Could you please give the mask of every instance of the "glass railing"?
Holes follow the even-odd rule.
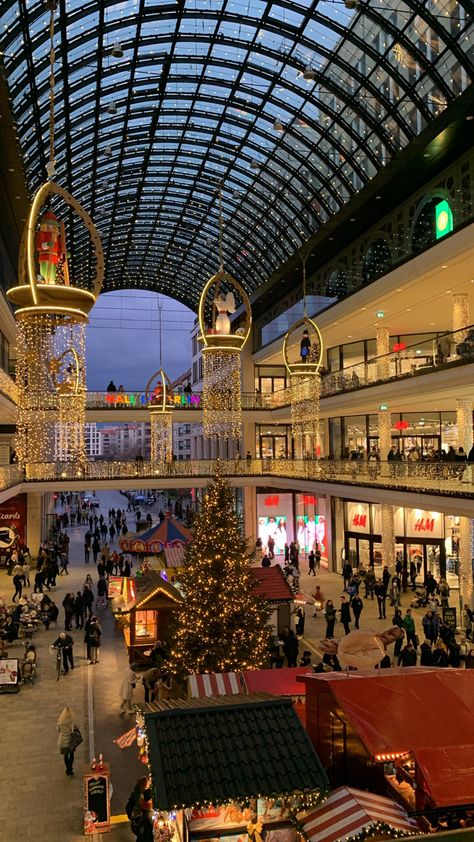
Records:
[[[290,478],[296,481],[307,480],[326,483],[334,483],[463,496],[474,495],[473,466],[465,463],[417,463],[340,461],[318,460],[252,459],[206,460],[192,459],[166,463],[143,461],[105,461],[89,462],[81,466],[71,463],[30,464],[26,470],[25,478],[27,482],[54,481],[60,482],[80,480],[90,482],[93,489],[95,481],[106,480],[152,480],[158,483],[174,478],[193,480],[212,476],[219,464],[222,475],[230,477],[267,477]]]
[[[17,386],[15,382],[12,378],[7,372],[0,368],[0,392],[16,404],[18,400],[18,391]]]
[[[408,345],[399,342],[390,353],[371,359],[323,376],[321,386],[321,395],[325,397],[356,389],[411,377],[453,367],[474,361],[474,326],[470,325],[464,329],[444,334],[435,338]]]
[[[24,471],[16,464],[0,466],[0,490],[4,490],[12,487],[22,482],[24,478]]]

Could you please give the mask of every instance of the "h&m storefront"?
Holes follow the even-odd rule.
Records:
[[[328,568],[328,537],[326,503],[326,498],[304,493],[286,492],[280,492],[274,489],[258,489],[257,494],[257,536],[261,538],[263,551],[267,549],[269,536],[273,537],[275,544],[274,552],[278,560],[283,561],[285,543],[289,545],[293,541],[297,541],[300,548],[300,557],[304,557],[318,544],[321,554],[321,567]]]
[[[424,580],[429,569],[435,578],[446,577],[451,588],[459,587],[458,575],[459,565],[459,518],[437,512],[393,506],[396,556],[409,571],[412,560],[416,565],[420,582]],[[353,567],[374,565],[376,570],[384,565],[382,542],[382,514],[380,504],[333,499],[333,536],[336,552],[336,570],[340,572],[345,561],[349,561]]]

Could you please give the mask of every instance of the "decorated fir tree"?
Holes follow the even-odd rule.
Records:
[[[234,501],[231,489],[218,472],[205,495],[201,513],[196,516],[194,524],[194,539],[187,551],[181,580],[185,590],[185,602],[179,616],[172,658],[176,671],[182,674],[231,671],[264,667],[267,662],[272,631],[268,623],[270,613],[265,602],[255,594],[255,581],[249,571],[250,563],[247,543],[241,532],[239,519],[234,510]]]

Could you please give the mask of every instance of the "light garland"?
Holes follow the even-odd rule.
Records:
[[[309,376],[304,373],[299,372],[291,374],[290,380],[291,396],[291,415],[292,437],[305,436],[310,436],[316,446],[319,439],[320,405],[321,379],[318,372]]]
[[[379,452],[381,460],[386,460],[391,449],[392,445],[392,429],[391,414],[389,410],[381,410],[377,412],[378,424]]]
[[[473,404],[472,399],[466,398],[456,399],[456,421],[458,432],[458,446],[462,446],[467,454],[473,444]]]
[[[154,408],[150,408],[150,436],[151,462],[171,462],[173,457],[173,421],[171,412],[164,412],[160,409]]]
[[[473,591],[472,556],[473,537],[472,520],[465,517],[460,517],[459,522],[459,587],[463,605],[471,606]]]
[[[224,438],[240,440],[242,432],[241,378],[241,356],[240,351],[213,347],[207,347],[202,350],[203,368],[203,387],[202,392],[203,414],[203,427],[204,435],[209,438]]]
[[[57,324],[57,318],[51,314],[17,316],[16,369],[18,396],[17,433],[15,446],[19,463],[23,467],[30,463],[51,463],[54,457],[54,419],[51,413],[51,404],[55,401],[49,368],[49,362],[52,356],[52,337]]]
[[[469,298],[466,293],[462,293],[453,295],[452,328],[453,332],[455,332],[452,338],[453,343],[456,345],[463,341],[468,333],[466,329],[470,322],[470,315]]]
[[[391,359],[389,355],[390,351],[390,343],[389,330],[384,327],[376,327],[376,345],[377,367],[377,380],[386,380],[390,375],[390,365]]]
[[[395,532],[393,507],[389,504],[381,503],[381,516],[382,544],[383,564],[392,570],[395,566]]]

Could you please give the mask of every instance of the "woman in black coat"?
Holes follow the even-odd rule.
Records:
[[[336,610],[331,599],[326,600],[325,613],[324,615],[326,620],[326,633],[325,637],[331,640],[334,636],[334,628],[336,620]]]

